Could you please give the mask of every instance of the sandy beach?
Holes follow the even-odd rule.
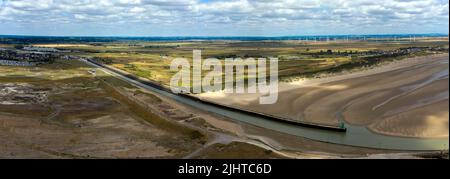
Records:
[[[268,105],[259,105],[259,94],[225,94],[221,92],[199,94],[198,97],[207,100],[244,109],[312,123],[330,125],[339,125],[341,120],[353,125],[363,126],[376,133],[395,136],[425,138],[448,138],[449,132],[449,93],[448,64],[449,58],[448,54],[412,58],[393,62],[367,70],[317,79],[300,80],[293,82],[279,82],[279,98],[276,104]]]

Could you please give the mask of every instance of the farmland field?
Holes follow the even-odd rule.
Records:
[[[413,48],[448,48],[448,38],[424,38],[412,41],[408,39],[387,41],[376,40],[368,41],[344,41],[324,42],[302,41],[205,41],[167,42],[144,42],[140,41],[132,42],[93,43],[79,44],[33,44],[33,46],[46,47],[52,47],[61,50],[72,50],[70,54],[93,58],[100,62],[104,63],[142,77],[167,85],[175,72],[170,70],[170,64],[174,58],[186,58],[191,61],[193,50],[202,50],[202,59],[215,58],[222,60],[229,58],[268,58],[275,57],[279,59],[279,72],[280,80],[289,81],[294,79],[316,77],[325,74],[340,72],[378,64],[383,62],[401,59],[408,57],[425,55],[435,53],[440,53],[439,50],[434,51],[428,50],[417,50]],[[408,47],[412,52],[402,52],[401,50],[408,50]]]

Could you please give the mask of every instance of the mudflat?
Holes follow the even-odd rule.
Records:
[[[264,105],[259,104],[259,98],[262,94],[226,94],[222,92],[206,93],[197,95],[202,99],[257,112],[288,118],[294,120],[309,122],[324,125],[339,125],[342,121],[352,125],[364,126],[376,133],[395,136],[425,138],[448,138],[449,130],[449,93],[448,64],[449,58],[448,54],[442,54],[422,57],[417,57],[393,62],[367,70],[317,79],[310,79],[291,82],[279,82],[279,98],[276,104]]]

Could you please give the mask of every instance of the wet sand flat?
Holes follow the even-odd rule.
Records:
[[[305,80],[288,83],[280,82],[279,100],[276,104],[268,105],[259,105],[259,94],[225,94],[220,92],[197,95],[203,99],[254,111],[302,121],[328,125],[339,125],[340,121],[344,121],[349,124],[363,126],[374,132],[387,135],[407,137],[434,138],[448,138],[449,130],[448,91],[448,64],[449,58],[448,54],[441,54],[432,56],[411,58],[395,62],[378,67],[369,70],[319,79]]]

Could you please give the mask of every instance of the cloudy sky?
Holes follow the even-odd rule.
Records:
[[[448,34],[449,18],[449,0],[443,0],[0,0],[0,34],[33,35],[53,35],[62,36],[66,35],[83,36],[89,35],[94,36],[277,36],[300,35],[366,34],[430,33],[443,33]]]

